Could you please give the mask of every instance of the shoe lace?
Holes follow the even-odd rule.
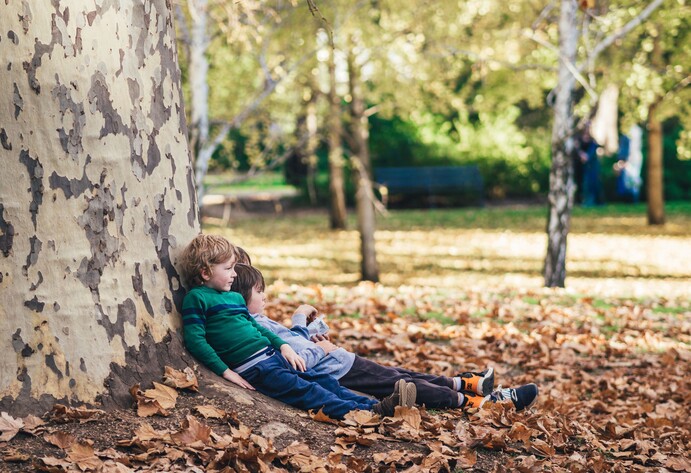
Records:
[[[508,399],[512,400],[517,401],[517,394],[515,389],[505,388],[504,390],[500,384],[490,395],[492,400],[496,402],[501,401]]]

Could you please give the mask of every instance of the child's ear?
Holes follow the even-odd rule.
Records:
[[[207,281],[211,279],[211,271],[206,268],[202,268],[200,272],[201,278],[205,281]]]

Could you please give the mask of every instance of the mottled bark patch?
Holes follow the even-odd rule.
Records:
[[[113,105],[107,85],[108,81],[101,72],[96,72],[91,79],[91,86],[87,96],[89,100],[102,115],[104,119],[104,124],[101,130],[99,138],[102,138],[110,134],[118,134],[127,132],[127,128],[124,124],[122,118]]]
[[[25,165],[28,171],[30,182],[30,192],[32,196],[29,208],[31,214],[31,218],[35,229],[37,228],[37,215],[43,199],[43,167],[38,159],[33,159],[25,149],[20,152],[20,162]]]
[[[5,220],[4,215],[4,205],[0,202],[0,250],[4,257],[9,257],[10,253],[12,249],[15,232],[14,227],[11,222]]]
[[[42,248],[42,241],[38,239],[35,235],[30,238],[30,251],[27,256],[26,263],[22,268],[23,275],[26,276],[28,275],[28,268],[33,265],[35,265],[38,260],[38,256]]]
[[[9,142],[7,134],[5,129],[4,128],[0,128],[0,143],[5,150],[11,151],[12,149],[12,144]]]
[[[86,122],[86,118],[83,104],[78,104],[72,100],[70,89],[63,84],[60,84],[53,88],[52,95],[58,102],[60,112],[64,121],[65,113],[70,111],[71,122],[66,130],[65,127],[57,129],[61,145],[64,151],[71,156],[74,161],[78,160],[79,154],[83,152],[82,139],[83,132]]]
[[[23,109],[24,103],[23,98],[16,83],[14,83],[13,99],[14,111],[14,115],[15,121],[19,116]]]
[[[147,311],[149,315],[154,316],[154,311],[148,295],[144,290],[143,285],[143,278],[140,269],[140,263],[135,263],[135,274],[132,278],[132,282],[135,293],[141,297],[145,305]]]
[[[158,196],[158,206],[156,210],[155,218],[149,218],[150,234],[155,245],[158,257],[170,283],[174,302],[177,308],[181,307],[182,299],[184,296],[184,290],[181,285],[179,275],[172,263],[170,252],[171,245],[170,240],[175,238],[170,233],[170,229],[174,214],[170,210],[166,209],[164,195]]]
[[[32,283],[29,289],[30,291],[34,291],[43,283],[44,279],[41,271],[38,271],[37,276],[38,274],[38,280],[34,283]]]
[[[87,155],[83,173],[81,179],[72,179],[59,175],[54,170],[49,179],[49,184],[51,189],[61,189],[63,192],[66,199],[79,196],[87,190],[93,190],[94,186],[88,178],[86,174],[86,168],[91,161],[91,156]]]
[[[116,318],[115,322],[111,322],[109,317],[104,313],[102,307],[98,304],[98,309],[101,315],[98,320],[99,325],[103,326],[110,342],[117,335],[121,336],[123,348],[127,349],[125,342],[125,324],[135,326],[137,317],[137,309],[132,299],[128,298],[122,304],[118,304]]]
[[[42,312],[45,306],[45,303],[39,301],[36,295],[34,298],[30,300],[24,302],[24,306],[25,306],[31,310],[39,313]]]
[[[104,384],[108,391],[100,399],[104,408],[123,407],[130,407],[132,403],[132,398],[129,392],[130,387],[136,384],[148,386],[154,381],[160,382],[165,366],[169,366],[180,369],[194,365],[194,361],[184,347],[180,335],[171,331],[160,343],[156,343],[149,333],[141,335],[139,349],[130,346],[125,355],[125,361],[123,365],[111,363],[111,374]]]
[[[63,374],[57,366],[54,355],[52,354],[48,354],[44,356],[45,360],[45,363],[48,368],[55,373],[58,378],[62,379],[64,375]]]

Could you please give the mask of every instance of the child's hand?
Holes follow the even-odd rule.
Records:
[[[329,341],[318,341],[320,342],[316,342],[316,345],[322,348],[326,354],[328,354],[337,349],[338,349],[338,346]]]
[[[251,390],[255,390],[256,389],[252,386],[238,374],[228,368],[222,375],[223,378],[241,387]]]
[[[306,316],[307,320],[307,324],[311,323],[316,317],[318,313],[317,309],[313,306],[306,304],[302,304],[295,310],[295,314],[302,314]]]
[[[316,334],[311,337],[311,341],[315,342],[316,343],[322,341],[330,341],[330,336],[327,334]]]
[[[294,369],[301,371],[306,371],[306,367],[304,359],[299,356],[288,344],[283,344],[280,348],[281,353]]]

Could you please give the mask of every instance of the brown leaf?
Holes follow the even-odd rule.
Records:
[[[72,434],[62,431],[58,431],[45,435],[43,438],[45,441],[62,449],[67,449],[75,442],[76,438]]]
[[[458,468],[469,469],[474,467],[477,462],[477,454],[476,450],[464,447],[458,451],[456,455],[457,463],[456,467]]]
[[[331,424],[338,425],[338,421],[334,419],[331,418],[323,412],[323,409],[320,409],[318,412],[314,413],[314,411],[310,411],[309,414],[312,419],[319,422],[329,423]]]
[[[3,451],[2,461],[9,463],[22,463],[28,461],[32,456],[25,454],[13,449]]]
[[[375,427],[379,425],[381,418],[376,414],[371,411],[361,410],[355,410],[347,413],[344,417],[343,423],[347,425],[355,426],[368,427]]]
[[[188,415],[182,424],[182,429],[179,431],[171,434],[171,438],[176,445],[183,445],[188,447],[193,445],[198,446],[208,445],[210,441],[211,428],[208,426],[200,422],[193,416]]]
[[[24,432],[35,435],[45,430],[45,422],[41,419],[33,415],[29,415],[23,418],[24,426],[21,430]]]
[[[104,411],[97,409],[90,409],[83,406],[79,406],[75,408],[59,404],[55,404],[49,414],[49,416],[54,422],[63,423],[70,422],[77,419],[80,423],[84,422],[95,421],[97,417],[105,414]]]
[[[532,430],[520,422],[515,422],[508,434],[508,436],[511,440],[516,441],[526,442],[530,439],[532,434]]]
[[[149,389],[144,391],[144,395],[148,398],[156,400],[163,409],[171,409],[175,407],[178,394],[176,390],[166,385],[154,382],[154,389]]]
[[[0,413],[0,441],[4,442],[12,439],[19,431],[24,425],[24,422],[20,419],[15,419],[5,412]]]
[[[187,367],[182,371],[176,369],[169,366],[165,366],[165,371],[163,379],[164,384],[171,387],[179,389],[189,389],[196,392],[198,391],[198,381],[196,376],[191,368]]]
[[[94,470],[100,467],[103,462],[95,455],[93,446],[90,442],[84,441],[73,443],[66,457],[73,462],[83,471]]]
[[[229,416],[225,410],[219,409],[214,406],[210,405],[203,405],[199,406],[195,406],[194,410],[205,418],[225,419]]]
[[[419,410],[415,407],[396,406],[395,411],[394,418],[398,418],[402,419],[412,427],[416,430],[419,430],[422,421],[421,416]]]
[[[687,472],[691,471],[691,461],[687,458],[679,456],[681,457],[671,457],[664,463],[665,467],[671,469],[675,471],[683,471]]]
[[[138,399],[137,406],[137,415],[141,417],[148,417],[159,414],[165,416],[169,414],[167,410],[163,409],[157,400],[147,398],[142,396]]]
[[[550,445],[544,441],[539,439],[535,439],[530,442],[530,450],[533,452],[546,457],[553,457],[556,452],[554,448]]]

